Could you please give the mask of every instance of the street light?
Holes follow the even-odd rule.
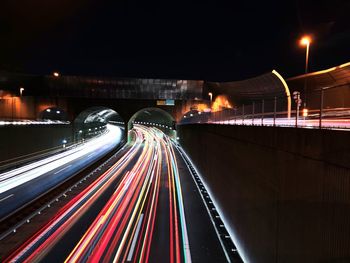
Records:
[[[309,73],[308,72],[309,62],[309,55],[310,45],[312,41],[311,37],[306,35],[307,36],[303,36],[300,40],[300,45],[302,46],[306,46],[305,66],[305,74]],[[306,79],[305,77],[304,84],[304,109],[306,106],[306,96],[307,98],[306,91],[307,86],[306,83]]]
[[[309,55],[309,53],[310,45],[312,41],[310,36],[305,36],[301,38],[300,43],[301,46],[306,46],[306,50],[305,67],[305,74],[309,73],[308,72]]]
[[[212,96],[213,96],[212,92],[209,92],[208,94],[210,98],[210,103],[212,103]]]
[[[22,86],[20,89],[20,96],[24,95],[23,94],[24,88]]]
[[[57,78],[58,77],[60,76],[60,73],[58,72],[53,72],[53,76]]]
[[[62,140],[63,148],[67,148],[66,147],[67,140],[65,139]]]

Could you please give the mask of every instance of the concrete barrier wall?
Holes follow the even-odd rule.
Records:
[[[340,131],[284,128],[194,124],[177,126],[181,144],[199,169],[207,184],[213,193],[238,240],[240,250],[249,262],[350,262],[350,132]]]
[[[71,125],[29,125],[27,126],[6,126],[0,127],[0,161],[2,161],[25,155],[44,150],[56,147],[62,145],[62,140],[65,139],[70,143],[73,139],[73,129]]]

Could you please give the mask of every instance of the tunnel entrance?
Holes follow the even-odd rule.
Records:
[[[103,132],[106,128],[107,124],[111,124],[116,125],[120,127],[123,133],[125,133],[125,124],[122,118],[117,112],[112,109],[100,106],[102,107],[92,107],[85,110],[78,115],[74,121],[74,135],[76,141],[81,141],[95,136]]]
[[[67,113],[62,109],[55,107],[51,107],[47,108],[39,113],[39,119],[46,120],[51,120],[64,121],[68,121]]]
[[[130,119],[128,123],[128,130],[130,131],[133,127],[134,124],[140,124],[151,127],[155,127],[159,129],[165,133],[167,135],[173,138],[176,138],[175,124],[176,124],[175,120],[172,116],[172,115],[167,112],[166,111],[159,108],[151,107],[153,108],[145,108],[140,110],[133,115]]]

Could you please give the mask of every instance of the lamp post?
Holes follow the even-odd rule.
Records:
[[[309,73],[308,72],[309,64],[309,57],[310,45],[312,41],[311,37],[306,35],[301,38],[300,43],[301,46],[305,46],[306,47],[305,62],[305,74]],[[304,108],[306,108],[306,88],[307,90],[306,83],[306,79],[305,77],[304,86]]]
[[[309,55],[310,46],[311,42],[311,37],[309,36],[305,36],[301,38],[300,43],[301,46],[306,46],[306,50],[305,67],[305,74],[309,73],[308,72]]]
[[[21,87],[19,89],[20,94],[19,107],[19,118],[22,118],[21,111],[22,98],[24,89],[25,88]]]
[[[209,92],[208,94],[210,98],[210,105],[212,103],[212,99],[213,95],[212,92]]]
[[[22,97],[24,89],[23,87],[20,87],[19,92],[20,90],[20,96]]]

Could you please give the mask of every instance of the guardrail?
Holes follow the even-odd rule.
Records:
[[[5,171],[9,169],[13,169],[19,166],[41,159],[66,151],[79,146],[80,145],[88,142],[92,139],[96,138],[100,136],[106,132],[104,129],[103,131],[99,131],[95,136],[76,142],[71,142],[67,143],[54,147],[35,152],[29,154],[23,155],[9,159],[1,161],[0,162],[0,173]]]
[[[61,198],[66,198],[73,189],[77,187],[91,177],[99,173],[112,159],[116,158],[119,153],[124,149],[126,143],[124,139],[123,141],[121,141],[114,154],[92,171],[86,175],[74,184],[70,186],[58,194],[43,205],[24,218],[14,225],[7,230],[0,234],[0,241],[2,240],[11,234],[17,233],[18,228],[26,224],[29,224],[34,217],[41,214],[45,209],[49,209],[54,203],[59,202]],[[61,185],[71,178],[67,178],[67,179],[59,184]]]

